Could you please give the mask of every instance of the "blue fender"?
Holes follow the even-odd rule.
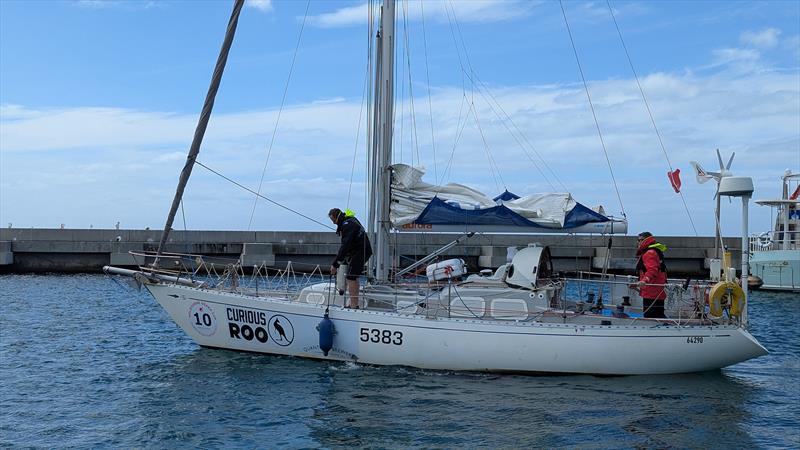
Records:
[[[333,345],[334,326],[333,321],[329,317],[327,312],[317,326],[319,334],[319,346],[325,356],[327,356]]]

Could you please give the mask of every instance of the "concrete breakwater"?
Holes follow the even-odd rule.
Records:
[[[62,273],[79,272],[99,272],[104,265],[127,267],[136,266],[137,262],[129,252],[155,251],[161,235],[161,230],[67,229],[8,228],[0,230],[0,271],[7,273],[44,272]],[[166,252],[196,254],[212,258],[220,264],[241,260],[245,267],[262,266],[283,269],[290,261],[297,272],[309,272],[318,264],[325,271],[338,250],[339,238],[332,232],[238,231],[175,231],[171,233]],[[608,237],[564,235],[475,235],[444,254],[444,258],[462,258],[467,262],[470,272],[485,268],[495,268],[506,262],[508,247],[522,247],[533,244],[550,246],[555,271],[566,272],[601,270],[606,262],[610,273],[633,273],[635,261],[636,236],[614,236],[609,254]],[[708,259],[714,256],[714,237],[662,237],[658,239],[669,248],[665,255],[671,275],[698,277],[707,275]],[[401,266],[405,266],[455,239],[458,235],[399,233],[392,236]],[[724,238],[723,243],[732,254],[734,267],[740,267],[741,243],[740,238]]]

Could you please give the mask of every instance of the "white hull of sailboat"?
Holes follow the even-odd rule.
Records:
[[[683,373],[717,369],[768,353],[746,330],[735,326],[619,326],[436,318],[379,311],[331,308],[330,317],[335,327],[332,349],[326,357],[320,349],[317,327],[326,307],[280,299],[265,298],[165,283],[145,283],[146,287],[177,324],[200,346],[329,360],[348,361],[379,365],[402,365],[428,369],[533,373],[584,373],[618,375]]]

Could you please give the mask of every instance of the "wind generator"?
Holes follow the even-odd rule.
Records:
[[[716,149],[720,169],[718,173],[704,170],[697,161],[689,161],[695,170],[697,182],[701,184],[713,179],[717,182],[717,186],[714,197],[716,201],[715,218],[715,258],[721,259],[721,246],[720,211],[720,185],[723,178],[734,176],[730,169],[736,152],[733,152],[728,160],[727,164],[724,164],[721,155],[720,150]]]
[[[697,180],[701,184],[711,179],[717,180],[717,188],[715,193],[716,205],[716,236],[715,251],[717,259],[711,263],[711,274],[712,280],[720,275],[719,262],[721,242],[720,233],[720,196],[737,197],[742,198],[742,225],[741,248],[741,294],[746,300],[748,288],[749,262],[748,227],[748,204],[754,190],[752,178],[748,177],[733,176],[730,169],[735,153],[733,153],[725,165],[718,148],[717,155],[720,167],[720,172],[707,172],[695,161],[690,162],[695,169]],[[723,264],[724,273],[722,279],[712,290],[710,296],[714,296],[717,287],[722,291],[726,291],[725,296],[730,297],[733,290],[739,289],[735,284],[733,271],[728,269],[728,264]],[[746,313],[742,314],[743,323],[747,321]]]

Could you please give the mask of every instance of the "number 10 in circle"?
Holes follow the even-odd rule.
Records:
[[[213,309],[207,304],[196,300],[189,309],[189,322],[194,329],[203,336],[211,336],[215,334],[217,330],[217,321]]]

